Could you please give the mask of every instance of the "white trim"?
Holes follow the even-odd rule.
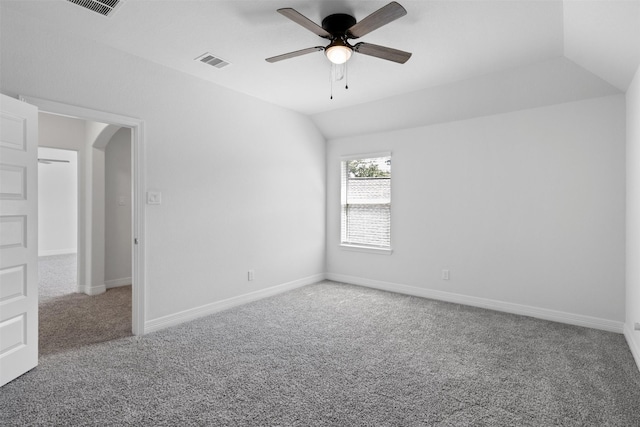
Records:
[[[81,291],[88,295],[93,296],[98,295],[103,293],[107,291],[106,290],[105,284],[96,284],[98,285],[86,286]]]
[[[138,125],[131,128],[132,165],[136,165],[132,171],[132,243],[132,282],[132,331],[134,335],[145,335],[146,291],[146,263],[145,240],[146,232],[145,213],[146,205],[144,200],[146,181],[145,182],[146,170],[145,149],[146,145],[144,121],[140,121]]]
[[[103,123],[111,124],[129,127],[137,126],[142,121],[139,119],[105,112],[67,104],[45,99],[23,95],[19,95],[20,100],[36,106],[42,111],[74,118],[79,118],[99,121]]]
[[[146,207],[143,200],[146,170],[145,157],[145,125],[143,120],[136,118],[71,105],[29,96],[19,95],[20,100],[36,106],[42,111],[62,115],[127,127],[131,128],[132,144],[132,185],[133,189],[132,236],[139,244],[132,244],[132,331],[134,335],[143,335],[145,331],[145,292],[146,288],[145,265],[145,211]],[[84,232],[86,221],[85,215],[79,215],[78,276],[78,284],[90,273],[85,268],[85,238],[79,234]],[[96,286],[78,286],[91,296],[95,292],[101,293],[100,289],[106,289],[103,284]],[[79,156],[78,161],[79,167],[84,164],[84,160]],[[82,187],[84,181],[79,179],[79,186]],[[84,194],[83,188],[79,188],[79,194]],[[79,169],[79,176],[83,176],[83,171]]]
[[[353,244],[341,243],[339,247],[343,250],[359,252],[370,253],[382,255],[390,255],[394,252],[392,248],[385,248],[369,246],[364,246]]]
[[[387,151],[385,152],[363,153],[356,154],[350,155],[346,155],[340,156],[340,161],[343,162],[349,160],[365,159],[370,158],[375,158],[388,157],[392,156],[392,152],[391,151]]]
[[[58,255],[76,254],[78,250],[71,248],[70,249],[66,249],[44,250],[39,250],[38,255],[38,257],[42,257]]]
[[[507,302],[423,288],[345,275],[331,273],[327,273],[325,279],[339,282],[357,285],[404,294],[438,300],[466,305],[537,318],[562,323],[619,333],[623,332],[623,322],[616,321],[588,316]]]
[[[275,295],[307,285],[319,282],[325,279],[324,273],[311,276],[246,294],[215,302],[161,317],[145,322],[145,332],[147,333],[173,326],[238,306]]]
[[[640,339],[634,339],[639,336],[638,332],[633,331],[633,330],[629,324],[624,324],[624,335],[637,366],[640,372]]]
[[[340,156],[341,168],[341,189],[340,193],[341,197],[341,215],[344,215],[344,207],[346,204],[344,173],[343,167],[345,162],[356,159],[365,159],[387,157],[392,157],[392,151],[387,151],[385,152],[380,152],[346,155]],[[357,243],[340,242],[340,249],[351,251],[386,255],[390,255],[394,252],[392,248],[386,248],[362,245]],[[359,200],[357,204],[382,204],[391,206],[391,199],[385,202],[380,203],[380,201],[376,199],[367,199],[363,200]],[[342,240],[342,224],[340,230],[340,240]],[[391,223],[389,225],[391,229]]]
[[[132,278],[130,277],[125,277],[127,278],[114,279],[105,281],[105,285],[106,289],[114,288],[123,286],[127,286],[132,284]]]

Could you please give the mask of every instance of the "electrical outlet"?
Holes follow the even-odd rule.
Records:
[[[154,191],[150,191],[148,192],[147,193],[147,204],[152,205],[160,205],[162,202],[162,193],[160,192]]]
[[[442,280],[450,280],[450,271],[447,269],[443,269],[442,272]]]
[[[248,281],[253,281],[254,279],[254,270],[250,269],[249,271],[248,269]]]

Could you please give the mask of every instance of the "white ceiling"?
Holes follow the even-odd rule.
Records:
[[[327,15],[333,13],[350,13],[359,20],[389,2],[384,1],[340,0],[336,1],[302,0],[255,1],[125,0],[112,16],[107,18],[63,0],[29,1],[1,0],[3,5],[46,22],[78,37],[85,37],[129,53],[275,104],[310,115],[348,107],[564,57],[586,69],[622,91],[628,86],[640,61],[640,0],[582,0],[420,1],[399,0],[409,14],[358,40],[413,52],[412,58],[404,65],[356,54],[349,62],[349,91],[337,83],[334,88],[334,99],[330,100],[330,64],[321,52],[272,64],[265,61],[266,57],[323,44],[327,42],[277,13],[279,7],[292,7],[318,24]],[[211,52],[233,64],[220,70],[193,60],[204,52]]]

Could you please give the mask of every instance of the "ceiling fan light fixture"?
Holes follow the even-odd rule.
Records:
[[[333,42],[325,51],[326,56],[332,63],[337,64],[342,64],[347,62],[350,58],[353,52],[353,50],[342,41],[338,39]]]

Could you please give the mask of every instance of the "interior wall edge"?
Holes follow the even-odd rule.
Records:
[[[640,370],[640,330],[635,330],[635,324],[640,322],[640,267],[637,261],[640,250],[640,221],[637,216],[640,211],[640,169],[639,165],[640,155],[640,67],[638,67],[634,77],[625,95],[626,109],[626,213],[625,288],[625,336],[637,364]]]
[[[627,323],[624,326],[624,335],[626,339],[628,345],[638,368],[640,371],[640,343],[634,339],[634,335],[632,330]]]
[[[106,287],[104,283],[100,284],[98,284],[84,287],[80,290],[90,296],[93,296],[101,294],[105,292],[106,292]]]
[[[74,248],[70,248],[68,249],[44,250],[40,250],[38,253],[38,256],[41,257],[49,256],[62,255],[77,254],[77,250]]]
[[[623,333],[624,322],[571,313],[490,299],[430,289],[420,288],[413,286],[353,276],[331,273],[326,273],[327,280],[356,285],[414,296],[476,307],[525,316],[567,324],[618,333]]]
[[[132,285],[132,278],[130,277],[125,277],[123,278],[107,280],[105,282],[105,288],[108,289],[124,286],[128,286]]]
[[[190,321],[222,311],[282,293],[298,288],[325,280],[325,273],[320,273],[292,281],[244,294],[185,310],[146,321],[144,328],[144,334],[153,332]]]

